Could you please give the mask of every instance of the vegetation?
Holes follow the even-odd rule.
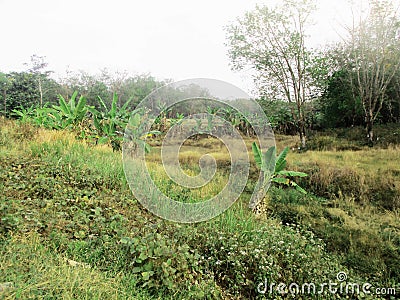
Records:
[[[314,8],[311,1],[297,1],[295,6],[292,1],[283,1],[281,5],[272,9],[266,6],[258,7],[251,13],[247,13],[243,19],[238,19],[236,24],[227,27],[228,37],[229,53],[235,69],[242,69],[249,65],[256,71],[255,80],[263,94],[271,98],[285,100],[290,104],[294,104],[296,108],[292,107],[291,114],[298,134],[299,134],[302,147],[306,147],[306,119],[304,107],[310,90],[310,78],[311,54],[305,46],[305,27],[308,21],[308,17]]]
[[[400,293],[400,59],[399,34],[400,18],[396,10],[385,0],[371,0],[368,12],[356,20],[341,43],[319,50],[306,47],[308,17],[315,8],[312,0],[285,0],[275,7],[259,6],[227,27],[229,54],[234,69],[252,68],[259,95],[257,100],[269,118],[269,124],[275,131],[276,145],[262,150],[251,121],[257,122],[258,115],[242,114],[225,103],[210,100],[210,92],[194,84],[181,88],[168,87],[164,96],[199,97],[196,102],[183,102],[171,107],[161,102],[152,104],[157,111],[152,128],[143,129],[140,103],[150,92],[170,81],[159,81],[149,75],[130,76],[105,70],[94,76],[84,72],[72,73],[58,80],[52,79],[44,57],[33,54],[25,72],[0,73],[0,216],[0,298],[10,299],[289,299],[302,297],[309,299],[359,299],[396,298]],[[145,150],[147,168],[158,189],[173,200],[192,203],[208,200],[220,192],[231,178],[231,156],[224,143],[210,134],[223,118],[240,133],[250,159],[250,171],[244,191],[229,210],[209,221],[193,224],[179,224],[164,220],[149,213],[132,194],[124,173],[120,150],[125,130],[130,133],[130,143]],[[161,159],[163,138],[172,126],[180,127],[185,118],[200,112],[208,113],[204,119],[192,120],[198,134],[189,138],[180,146],[179,165],[188,176],[197,176],[201,169],[201,158],[206,154],[213,156],[218,168],[210,182],[197,188],[180,187],[167,173]],[[292,283],[328,284],[333,283],[372,284],[372,293],[378,288],[386,288],[386,294],[331,293],[326,288],[323,295],[313,292],[300,296],[287,288]],[[237,107],[246,107],[246,100],[236,99]],[[342,282],[338,275],[344,272],[348,279]],[[287,285],[283,292],[276,288],[281,283]]]
[[[344,126],[364,125],[366,130],[363,135],[367,143],[371,146],[377,141],[373,131],[374,124],[379,123],[398,122],[400,112],[398,88],[399,84],[399,68],[400,58],[398,33],[400,24],[399,12],[390,1],[371,0],[366,14],[359,8],[359,20],[355,14],[352,26],[343,25],[347,28],[348,33],[340,43],[326,47],[326,50],[310,49],[306,47],[307,30],[310,16],[314,8],[315,1],[302,1],[283,1],[273,8],[266,5],[257,7],[227,27],[227,43],[233,70],[251,69],[259,94],[264,98],[260,100],[268,116],[272,116],[277,129],[299,135],[301,147],[305,148],[310,129]]]
[[[360,21],[354,28],[349,29],[350,35],[349,41],[344,46],[345,48],[343,57],[348,69],[352,70],[356,76],[350,76],[350,82],[355,98],[359,97],[363,108],[365,119],[367,136],[370,144],[373,145],[373,125],[381,110],[387,94],[386,92],[400,65],[400,55],[398,50],[400,46],[398,35],[400,28],[399,18],[396,10],[391,2],[387,1],[375,1],[371,3],[369,14],[365,19]]]
[[[124,177],[120,155],[106,145],[94,145],[78,139],[73,131],[54,131],[1,118],[0,154],[1,168],[1,272],[2,296],[6,298],[51,297],[63,298],[160,299],[250,299],[263,297],[256,287],[266,279],[270,282],[328,282],[335,279],[337,272],[346,272],[353,282],[368,282],[376,286],[396,287],[400,276],[398,270],[400,235],[398,226],[399,200],[399,172],[396,168],[400,161],[398,148],[372,150],[363,148],[363,156],[349,151],[311,151],[304,153],[289,152],[285,149],[278,162],[287,154],[287,168],[308,173],[299,183],[310,192],[306,194],[280,186],[271,187],[262,202],[264,210],[257,215],[246,207],[258,177],[258,170],[254,167],[245,192],[230,210],[211,221],[194,225],[180,225],[159,219],[145,211],[131,195]],[[156,182],[171,194],[191,200],[197,193],[189,194],[175,188],[167,177]],[[198,167],[198,156],[182,153],[186,167],[194,172]],[[291,147],[296,143],[295,138],[278,136],[278,148]],[[153,145],[154,153],[148,157],[155,169],[158,149],[156,138]],[[209,147],[204,140],[190,140],[191,147]],[[252,151],[252,138],[247,138],[248,151]],[[205,189],[199,195],[211,195],[214,191]],[[287,297],[274,291],[273,297],[277,299]],[[374,183],[374,190],[369,189],[368,180]],[[219,160],[229,161],[228,153]],[[391,163],[383,164],[389,156]],[[327,300],[334,296],[326,293]]]
[[[263,154],[256,142],[252,142],[252,147],[255,163],[261,170],[259,185],[257,189],[259,191],[254,193],[254,199],[251,199],[249,207],[254,209],[263,198],[271,182],[292,187],[304,194],[308,193],[290,178],[294,177],[304,177],[308,174],[300,172],[284,170],[287,164],[286,157],[290,148],[286,146],[276,158],[276,147],[272,146]]]

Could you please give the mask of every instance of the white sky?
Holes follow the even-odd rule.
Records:
[[[257,4],[271,4],[277,0],[143,0],[64,0],[0,0],[0,26],[1,30],[0,61],[0,71],[4,72],[25,70],[23,63],[29,62],[32,54],[44,56],[49,64],[48,69],[63,75],[67,68],[74,71],[83,70],[93,74],[105,67],[113,71],[127,71],[131,74],[149,73],[160,79],[170,78],[174,80],[202,77],[224,80],[250,92],[250,79],[245,75],[236,73],[230,70],[223,27],[253,8]],[[336,31],[340,29],[340,25],[349,21],[351,14],[347,0],[321,0],[317,2],[319,10],[314,18],[316,24],[311,31],[313,46],[337,39]]]

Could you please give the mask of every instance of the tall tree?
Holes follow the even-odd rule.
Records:
[[[45,91],[43,86],[43,82],[51,73],[51,71],[44,70],[47,68],[48,64],[45,60],[45,57],[34,54],[34,55],[31,56],[31,61],[32,62],[24,64],[29,67],[28,72],[34,74],[37,80],[38,89],[39,95],[39,101],[40,107],[43,107],[43,96]]]
[[[353,93],[355,97],[360,97],[364,113],[367,137],[369,145],[373,145],[374,138],[373,129],[374,122],[378,116],[387,98],[387,91],[388,87],[400,66],[400,21],[398,12],[393,6],[392,2],[384,0],[370,0],[368,15],[364,18],[360,17],[358,21],[354,20],[353,25],[348,28],[349,37],[344,41],[345,52],[343,57],[347,66],[356,76],[350,77]]]
[[[306,147],[306,118],[304,106],[311,92],[311,84],[309,68],[311,61],[311,56],[305,45],[306,34],[305,29],[308,24],[310,15],[315,7],[312,0],[284,0],[277,6],[272,8],[265,6],[257,6],[255,10],[247,13],[242,18],[238,18],[235,23],[227,27],[227,44],[233,69],[240,70],[250,66],[254,72],[254,79],[262,94],[271,99],[283,99],[296,105],[291,105],[291,113],[295,122],[302,146]]]
[[[9,79],[5,73],[0,72],[0,88],[1,94],[3,99],[2,100],[3,108],[2,110],[5,117],[7,113],[7,93],[8,87],[10,83]]]

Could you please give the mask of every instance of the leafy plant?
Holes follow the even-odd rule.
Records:
[[[130,114],[127,108],[133,99],[134,98],[130,98],[120,109],[117,105],[118,99],[118,95],[114,92],[112,101],[110,109],[108,108],[102,98],[99,95],[98,98],[99,102],[102,108],[102,111],[99,111],[94,108],[91,108],[90,111],[93,115],[93,119],[94,125],[96,129],[96,133],[94,136],[97,140],[97,144],[105,144],[110,143],[114,151],[115,150],[119,150],[121,146],[123,131],[128,122]]]
[[[171,127],[175,125],[179,126],[180,125],[181,125],[184,119],[184,115],[180,113],[176,113],[176,118],[172,118],[170,119],[170,123]]]
[[[21,122],[26,123],[24,122],[28,122],[31,118],[35,109],[33,104],[31,107],[25,108],[22,106],[20,106],[20,109],[16,109],[12,110],[13,114],[18,117],[20,118]]]
[[[56,128],[57,129],[66,128],[61,125],[62,123],[62,116],[54,109],[46,106],[47,102],[43,107],[36,106],[32,106],[25,108],[21,106],[20,109],[14,109],[13,114],[18,117],[19,117],[22,123],[26,123],[28,122],[33,124],[37,126],[42,126],[48,129]]]
[[[143,147],[146,153],[149,153],[151,149],[150,145],[145,141],[145,138],[154,135],[160,134],[161,132],[156,130],[150,131],[146,131],[143,127],[144,125],[142,121],[143,116],[138,110],[132,111],[132,116],[129,120],[129,123],[127,124],[125,137],[131,144],[134,151],[138,147]]]
[[[78,125],[82,122],[90,108],[86,105],[87,99],[83,96],[79,96],[81,97],[77,100],[78,91],[75,91],[69,100],[70,101],[66,101],[62,95],[59,95],[59,106],[53,105],[54,111],[56,113],[52,114],[55,121],[56,127],[58,129],[63,129],[72,126],[74,127]]]
[[[270,147],[267,151],[263,153],[257,144],[258,143],[253,142],[252,146],[252,150],[256,164],[261,170],[261,180],[258,186],[258,192],[254,194],[250,202],[250,207],[255,208],[260,200],[261,195],[265,195],[265,190],[271,182],[291,187],[293,187],[300,192],[304,194],[308,193],[294,181],[291,179],[294,177],[305,177],[309,175],[303,172],[284,170],[287,164],[286,157],[290,148],[285,147],[280,154],[276,157],[276,147],[274,146]]]
[[[151,290],[156,289],[165,288],[172,291],[176,291],[180,288],[186,288],[188,283],[192,283],[199,279],[200,271],[198,267],[199,255],[190,249],[187,244],[179,245],[178,241],[170,238],[159,233],[149,232],[141,236],[136,236],[132,238],[126,237],[122,238],[120,242],[127,251],[127,258],[130,263],[128,270],[134,274],[138,283]]]

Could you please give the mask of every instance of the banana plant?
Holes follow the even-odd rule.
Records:
[[[29,122],[31,119],[33,115],[35,108],[33,104],[31,107],[25,108],[22,106],[21,105],[19,109],[13,109],[12,112],[15,116],[19,117],[20,121],[24,123]]]
[[[142,111],[134,110],[132,114],[126,127],[125,134],[125,138],[127,142],[129,142],[134,153],[138,147],[144,148],[145,153],[150,153],[151,149],[150,145],[146,142],[146,138],[155,135],[161,134],[161,132],[157,130],[150,131],[146,131],[144,122],[142,122],[144,117]]]
[[[171,118],[170,121],[171,127],[176,125],[178,126],[182,124],[184,117],[184,115],[177,112],[176,114],[176,118]]]
[[[95,127],[96,131],[95,135],[93,136],[96,140],[98,144],[105,144],[110,143],[114,151],[115,150],[120,150],[123,133],[123,131],[127,124],[131,113],[128,112],[128,107],[134,97],[130,98],[121,108],[117,108],[118,96],[115,92],[109,109],[102,98],[98,95],[98,100],[102,109],[103,110],[99,111],[94,108],[90,108],[90,111],[93,115],[93,123]]]
[[[15,109],[12,111],[14,115],[20,118],[21,122],[29,122],[37,126],[42,126],[49,129],[58,129],[58,121],[57,121],[60,117],[56,111],[52,108],[47,107],[45,103],[44,107],[34,106],[28,107],[30,108],[25,108],[21,106],[19,110]]]
[[[59,95],[59,106],[53,105],[53,109],[59,114],[60,119],[54,113],[53,117],[59,122],[58,126],[61,130],[70,126],[74,127],[78,125],[82,122],[86,115],[89,110],[89,107],[85,105],[87,101],[86,97],[82,96],[76,101],[78,93],[76,90],[68,101],[61,95]]]
[[[213,121],[215,117],[218,113],[220,109],[221,108],[215,107],[213,107],[207,106],[207,129],[208,133],[211,133],[213,129],[214,123],[213,125]]]
[[[261,170],[261,180],[258,185],[258,192],[254,193],[249,205],[253,210],[261,200],[261,195],[264,195],[266,189],[270,182],[295,188],[295,189],[304,194],[308,193],[294,181],[291,179],[294,177],[306,177],[308,174],[301,172],[285,170],[286,164],[287,164],[286,157],[290,148],[285,147],[280,154],[276,157],[276,147],[274,146],[270,147],[267,151],[263,153],[255,141],[252,143],[252,150],[256,164]]]

